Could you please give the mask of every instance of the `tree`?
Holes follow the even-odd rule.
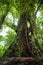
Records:
[[[43,58],[43,45],[42,47],[43,43],[43,35],[42,37],[43,33],[42,28],[40,30],[40,26],[42,26],[43,24],[42,20],[43,21],[42,17],[43,19],[43,15],[41,14],[39,18],[37,18],[37,14],[39,10],[42,14],[43,12],[42,13],[43,9],[43,5],[42,0],[33,0],[35,1],[31,0],[30,1],[28,0],[6,0],[8,1],[4,0],[2,0],[0,1],[1,5],[0,4],[1,8],[0,13],[1,11],[0,15],[1,13],[0,18],[0,29],[1,29],[4,27],[2,26],[9,27],[9,29],[7,33],[9,34],[5,36],[9,38],[5,38],[4,40],[6,43],[5,48],[4,46],[5,50],[4,48],[5,52],[4,50],[3,55],[1,52],[2,56],[1,59],[5,59],[4,60],[8,59],[13,56],[14,56],[18,57],[16,56],[23,57],[31,57],[36,59],[39,60],[40,63],[42,59],[43,60],[42,56]],[[26,63],[24,64],[27,65],[30,63],[28,62]],[[16,21],[16,26],[15,23],[15,19]],[[8,65],[8,63],[11,63],[9,62],[7,62],[7,64]],[[33,63],[29,65],[35,64]],[[11,31],[12,29],[12,33]],[[40,32],[41,30],[41,34]],[[10,61],[12,62],[14,61]]]

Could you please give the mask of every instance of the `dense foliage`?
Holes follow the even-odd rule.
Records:
[[[26,57],[33,57],[37,58],[40,62],[39,65],[41,62],[41,65],[43,65],[43,1],[41,0],[33,0],[35,1],[31,0],[0,0],[0,60],[7,60],[11,57],[23,57],[21,56]],[[23,65],[23,63],[21,64]]]

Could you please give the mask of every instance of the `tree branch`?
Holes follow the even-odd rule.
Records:
[[[9,65],[15,63],[13,64],[17,63],[21,63],[24,62],[22,63],[27,62],[38,62],[38,60],[32,57],[12,57],[7,61],[5,61],[1,63],[0,61],[0,65]]]

